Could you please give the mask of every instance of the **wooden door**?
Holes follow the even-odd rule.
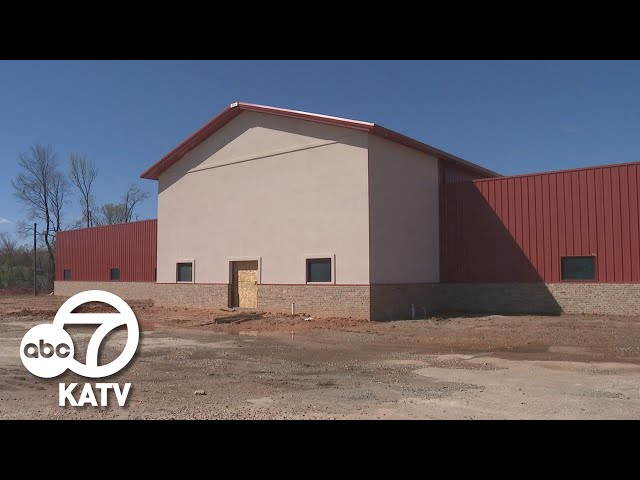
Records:
[[[243,308],[257,308],[258,261],[236,261],[232,263],[232,306]]]

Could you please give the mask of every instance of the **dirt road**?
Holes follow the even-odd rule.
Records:
[[[534,418],[627,419],[640,418],[640,318],[581,316],[541,317],[536,316],[459,318],[373,323],[345,319],[311,320],[264,315],[246,316],[217,310],[165,309],[142,303],[131,304],[143,326],[138,353],[129,366],[106,381],[133,383],[126,407],[58,407],[58,382],[87,382],[71,372],[50,380],[36,379],[21,365],[18,348],[23,335],[32,325],[51,321],[63,298],[0,297],[0,418],[290,418],[294,419],[337,418],[453,418]],[[120,353],[124,341],[124,331],[111,336],[102,355],[106,362]],[[80,355],[92,332],[80,329],[70,331]],[[206,395],[193,394],[202,389]]]

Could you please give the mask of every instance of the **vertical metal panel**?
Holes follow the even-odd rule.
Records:
[[[637,176],[638,166],[629,166],[629,173],[628,181],[629,191],[629,204],[630,238],[631,264],[631,276],[632,278],[640,276],[640,248],[637,246],[640,245],[639,230],[639,223],[640,219],[638,213],[634,208],[638,203]]]
[[[452,254],[448,250],[448,245],[452,242],[445,239],[453,240],[456,245],[462,245],[464,232],[457,229],[447,230],[445,219],[457,219],[461,222],[463,218],[467,218],[468,212],[463,211],[473,197],[465,198],[466,190],[457,186],[468,184],[472,179],[487,178],[489,174],[481,174],[476,170],[439,158],[438,165],[438,175],[440,187],[448,185],[458,192],[448,201],[444,201],[444,189],[440,188],[439,199],[440,217],[439,221],[440,255],[440,264],[441,276],[454,278],[455,277],[474,276],[485,270],[485,266],[482,262],[482,256],[480,262],[473,263],[465,261],[466,258],[473,258],[477,256],[474,249],[466,247],[456,253],[463,258],[458,262],[447,262],[446,260]],[[474,228],[481,228],[482,216],[482,211],[477,209],[469,216],[475,223]],[[493,244],[483,237],[478,240],[483,243],[480,251]],[[490,194],[489,187],[492,182],[488,182],[483,188],[485,197]]]
[[[564,185],[564,179],[562,175],[554,175],[556,182],[556,190],[557,188],[556,196],[558,216],[558,224],[557,228],[558,232],[558,255],[562,256],[566,255],[566,226],[567,218],[564,199],[565,192]]]
[[[541,176],[542,190],[542,215],[545,220],[543,227],[543,250],[545,254],[542,259],[544,263],[544,274],[545,278],[552,278],[553,276],[552,272],[551,255],[552,250],[551,243],[551,225],[552,223],[551,218],[549,194],[549,175]]]
[[[622,233],[621,232],[622,252],[622,282],[631,282],[631,255],[630,234],[629,195],[628,180],[629,178],[628,167],[620,167],[620,213]]]
[[[523,217],[522,212],[522,191],[521,182],[515,181],[513,187],[514,203],[514,207],[513,214],[515,218],[515,223],[514,227],[515,231],[515,238],[517,243],[522,244],[523,238],[523,230],[522,221]],[[518,268],[518,275],[522,275],[521,267],[521,263],[519,261],[514,268]]]
[[[63,269],[71,269],[72,281],[110,281],[110,268],[120,268],[120,282],[154,282],[157,250],[157,220],[144,221],[58,232],[56,251],[56,281],[63,280]]]
[[[572,217],[572,223],[569,227],[572,229],[573,243],[572,255],[582,255],[581,244],[581,236],[580,221],[581,215],[579,197],[580,194],[579,189],[578,172],[573,171],[570,173],[571,193]]]
[[[529,241],[531,254],[531,261],[533,266],[537,265],[537,257],[538,249],[537,242],[536,211],[537,207],[536,203],[535,188],[535,177],[533,176],[527,178],[529,203],[529,211],[528,216],[530,237]]]
[[[563,180],[564,188],[563,208],[565,212],[565,222],[564,226],[565,234],[565,251],[567,255],[574,255],[574,234],[573,221],[572,194],[573,193],[572,188],[571,177],[569,173],[560,174]]]
[[[587,203],[586,207],[588,214],[588,225],[589,233],[588,231],[589,245],[588,254],[597,254],[597,243],[596,212],[597,212],[596,203],[595,174],[593,170],[586,170],[586,186],[585,191],[590,193],[587,196]]]
[[[469,181],[441,185],[442,223],[441,276],[442,282],[520,282],[535,281],[556,282],[561,280],[561,257],[567,255],[596,255],[597,282],[640,282],[640,162],[631,164],[614,165],[539,174]]]
[[[594,171],[595,196],[596,202],[596,218],[597,246],[596,250],[597,258],[596,266],[597,272],[597,278],[603,279],[607,277],[607,261],[605,257],[606,253],[606,228],[604,214],[604,182],[603,169],[598,169]]]
[[[522,207],[523,223],[523,237],[522,242],[518,244],[523,246],[524,251],[530,251],[530,227],[529,220],[530,216],[529,214],[530,210],[529,205],[528,182],[524,181],[520,181],[521,187],[523,209]]]
[[[615,276],[614,249],[614,240],[612,208],[612,191],[611,173],[609,168],[603,168],[603,183],[604,205],[604,216],[605,220],[604,224],[605,232],[604,255],[603,261],[605,262],[605,278],[611,279],[613,281]]]
[[[557,184],[557,176],[548,176],[549,184],[549,198],[550,220],[550,228],[549,232],[551,245],[551,257],[549,260],[551,264],[551,281],[560,281],[560,266],[557,262],[553,262],[551,258],[557,258],[559,255],[559,240],[558,217]]]
[[[580,236],[581,249],[582,255],[590,255],[589,240],[588,211],[587,198],[588,189],[587,188],[587,180],[586,171],[578,171],[578,200],[580,223],[579,227],[581,235]]]
[[[611,180],[612,184],[611,188],[612,196],[613,229],[621,229],[621,215],[620,182],[620,168],[611,169]],[[623,277],[622,270],[622,260],[623,256],[622,247],[622,234],[615,235],[618,232],[613,232],[614,249],[615,281],[622,281]]]

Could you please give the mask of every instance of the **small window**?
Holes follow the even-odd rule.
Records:
[[[111,268],[110,271],[110,280],[113,281],[119,281],[120,279],[120,268]]]
[[[64,269],[63,276],[63,280],[66,281],[71,281],[72,277],[71,273],[71,269]]]
[[[561,260],[562,280],[596,280],[595,261],[595,256],[571,256],[569,257],[562,257]]]
[[[331,258],[323,258],[321,259],[307,259],[307,282],[332,282],[331,273]]]
[[[177,263],[177,282],[193,282],[193,272],[192,263]]]

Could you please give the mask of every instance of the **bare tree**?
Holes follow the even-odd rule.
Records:
[[[92,193],[92,187],[98,173],[97,169],[92,161],[88,159],[86,154],[76,153],[70,154],[70,178],[72,183],[78,190],[80,197],[83,217],[81,221],[82,226],[86,223],[86,227],[90,227],[96,224],[94,217],[96,208],[95,203],[95,199]]]
[[[49,262],[48,285],[52,284],[52,274],[55,270],[55,241],[56,233],[62,229],[62,217],[65,198],[69,188],[66,178],[59,169],[57,156],[51,146],[37,144],[30,147],[29,151],[20,154],[18,161],[21,171],[16,178],[11,181],[15,196],[24,204],[31,219],[39,219],[43,225],[39,234],[44,241],[48,252]]]
[[[125,223],[131,221],[135,207],[149,196],[149,193],[144,191],[136,184],[132,184],[122,198],[122,203],[124,204],[126,216]]]
[[[94,215],[93,220],[95,225],[110,225],[114,224],[127,223],[133,221],[135,208],[149,196],[149,194],[133,183],[122,197],[120,203],[108,203],[101,206],[98,212]]]
[[[101,214],[98,220],[99,224],[103,225],[107,225],[118,224],[127,222],[127,210],[124,204],[115,204],[110,203],[102,205],[100,212]]]
[[[58,232],[62,230],[62,211],[65,204],[65,197],[69,192],[69,184],[64,174],[57,170],[52,176],[51,189],[50,195],[51,201],[51,208],[53,227],[53,232]],[[55,235],[52,240],[55,242]]]
[[[7,257],[9,265],[9,270],[12,274],[13,270],[14,256],[18,243],[17,240],[13,239],[10,234],[3,232],[0,235],[0,254]]]

